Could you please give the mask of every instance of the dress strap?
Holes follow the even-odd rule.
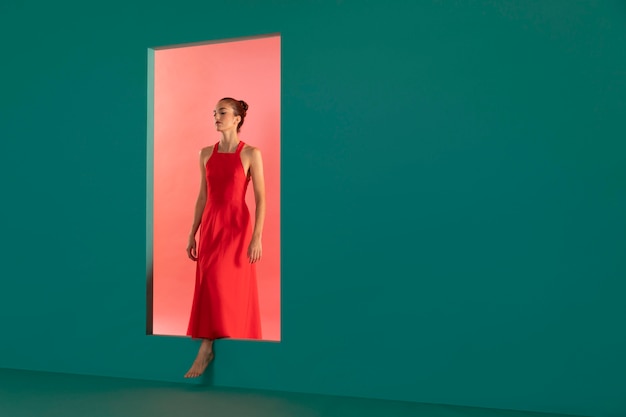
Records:
[[[241,154],[240,153],[243,148],[245,144],[244,142],[240,140],[240,141],[237,148],[235,153],[237,154]]]

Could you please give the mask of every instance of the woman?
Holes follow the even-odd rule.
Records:
[[[184,377],[189,378],[199,377],[214,358],[213,341],[219,338],[259,339],[261,335],[255,268],[262,255],[261,241],[265,211],[265,193],[261,152],[257,149],[239,140],[238,134],[245,118],[248,106],[244,101],[225,98],[217,103],[214,112],[215,129],[222,134],[219,142],[200,151],[201,185],[195,208],[194,217],[187,248],[188,257],[197,262],[195,291],[187,335],[202,340],[197,357]],[[252,227],[249,212],[245,202],[246,188],[252,179],[256,205],[254,227]],[[196,234],[199,228],[200,234],[196,245]]]

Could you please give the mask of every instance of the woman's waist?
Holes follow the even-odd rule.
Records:
[[[251,214],[245,202],[241,203],[235,203],[231,201],[214,201],[208,200],[204,208],[202,216],[202,222],[206,223],[208,219],[219,219],[230,222],[237,218],[236,222],[247,221],[251,218]]]

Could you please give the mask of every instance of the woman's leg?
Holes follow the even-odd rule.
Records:
[[[199,377],[205,370],[214,357],[213,348],[213,340],[209,339],[203,339],[199,349],[198,354],[191,367],[187,373],[186,372],[185,378],[192,378]]]

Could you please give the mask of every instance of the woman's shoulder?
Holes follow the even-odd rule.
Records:
[[[213,152],[214,146],[215,145],[212,145],[205,147],[200,150],[200,155],[203,156],[211,156],[209,155]]]
[[[260,154],[260,152],[259,148],[253,146],[245,142],[241,152],[250,155]]]
[[[210,156],[212,155],[213,151],[214,145],[213,145],[202,148],[199,153],[199,157],[202,164],[202,165],[206,165],[207,162]]]

